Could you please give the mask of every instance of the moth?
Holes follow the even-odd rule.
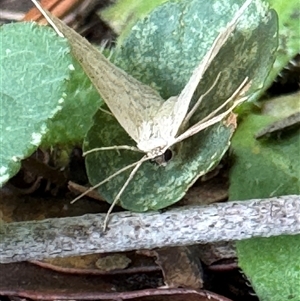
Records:
[[[251,83],[247,77],[242,79],[238,88],[222,105],[207,116],[192,126],[186,129],[188,122],[201,103],[202,99],[214,88],[223,72],[219,73],[211,88],[196,101],[195,105],[189,110],[190,103],[194,93],[206,70],[235,29],[241,16],[252,2],[252,0],[246,0],[236,13],[233,18],[219,34],[202,60],[193,72],[189,80],[180,94],[165,100],[152,88],[140,82],[113,64],[86,40],[58,19],[42,8],[36,1],[32,1],[59,35],[68,39],[74,56],[78,61],[119,123],[136,143],[136,147],[124,145],[98,148],[87,152],[83,155],[96,151],[125,149],[143,153],[143,158],[121,169],[73,200],[74,202],[90,191],[109,181],[120,173],[132,168],[130,175],[114,199],[104,221],[105,230],[109,215],[113,208],[141,165],[146,161],[153,160],[160,162],[160,158],[174,145],[223,120],[236,107],[247,99],[245,93],[249,88]]]

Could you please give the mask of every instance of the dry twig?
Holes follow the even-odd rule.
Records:
[[[5,224],[0,233],[0,261],[4,263],[28,260],[39,260],[45,258],[49,258],[109,252],[126,251],[137,249],[150,249],[160,247],[189,245],[212,242],[239,240],[255,237],[266,237],[282,235],[294,235],[300,233],[300,196],[294,195],[275,197],[275,198],[228,202],[204,206],[192,206],[178,208],[161,213],[156,212],[144,213],[138,213],[124,212],[112,214],[108,230],[103,234],[102,229],[105,214],[89,214],[77,217],[57,218],[40,221],[20,222]]]

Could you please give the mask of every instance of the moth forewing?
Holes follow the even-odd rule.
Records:
[[[154,116],[159,109],[161,105],[165,102],[156,91],[149,86],[145,85],[113,64],[98,50],[79,34],[60,20],[41,7],[36,0],[31,0],[47,19],[59,35],[63,35],[68,40],[71,47],[72,53],[83,69],[115,117],[121,125],[135,142],[139,141],[140,133],[143,122],[151,122]]]
[[[194,70],[188,82],[174,103],[173,112],[176,112],[175,117],[172,124],[172,137],[175,137],[187,113],[191,99],[203,76],[213,60],[219,52],[222,47],[226,42],[235,29],[238,23],[239,19],[248,7],[252,2],[254,0],[247,0],[240,8],[235,14],[232,20],[227,24],[226,28],[219,33],[217,37],[214,41],[211,47],[204,57],[199,65]],[[191,110],[196,111],[197,106],[201,103],[196,103],[194,108]],[[164,105],[162,103],[162,108]]]
[[[216,85],[219,80],[220,76],[221,76],[221,72],[220,71],[217,77],[212,85],[205,93],[200,96],[198,100],[192,108],[188,113],[184,119],[180,128],[180,129],[184,130],[186,127],[190,119],[196,111],[202,102],[202,101],[213,89]]]
[[[74,55],[81,65],[120,124],[126,131],[137,143],[137,147],[146,153],[152,158],[159,155],[163,154],[166,149],[176,141],[175,137],[186,116],[189,105],[193,95],[202,77],[210,64],[236,27],[239,18],[247,8],[251,4],[252,0],[247,0],[236,13],[224,30],[219,33],[212,46],[196,69],[194,71],[190,79],[178,97],[172,97],[165,101],[150,87],[141,83],[111,63],[94,47],[85,39],[57,18],[41,8],[35,0],[32,1],[54,26],[58,33],[62,33],[69,41]]]
[[[221,110],[224,108],[231,102],[235,99],[237,99],[235,102],[240,104],[242,103],[239,99],[243,98],[244,99],[245,99],[244,95],[249,89],[251,85],[251,82],[250,82],[248,77],[246,77],[243,81],[228,99],[225,101],[217,108],[201,120],[202,121],[197,122],[197,124],[203,123],[209,120],[213,117]]]

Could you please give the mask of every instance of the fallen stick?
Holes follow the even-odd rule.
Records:
[[[5,263],[29,260],[91,254],[95,253],[118,252],[139,249],[151,249],[161,247],[178,246],[209,243],[221,241],[234,241],[257,237],[268,237],[282,235],[294,235],[300,233],[300,195],[290,195],[274,198],[220,203],[204,206],[195,206],[181,207],[161,213],[157,212],[141,213],[124,212],[112,214],[107,231],[103,234],[102,230],[105,214],[88,214],[78,217],[56,218],[39,221],[17,222],[4,224],[0,232],[0,262]]]

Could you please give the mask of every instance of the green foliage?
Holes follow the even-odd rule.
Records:
[[[266,141],[265,139],[257,140],[254,137],[257,131],[276,119],[271,117],[267,118],[262,116],[251,115],[241,124],[233,139],[232,146],[235,158],[234,165],[232,169],[230,192],[231,199],[239,199],[237,200],[256,198],[265,198],[289,194],[299,194],[300,181],[299,176],[300,165],[297,159],[299,155],[299,131],[295,130],[295,134],[287,137],[283,134],[283,138],[270,138]]]
[[[250,115],[241,123],[232,140],[232,149],[235,160],[231,171],[230,200],[238,200],[268,197],[300,193],[300,164],[299,160],[300,138],[300,129],[296,127],[273,135],[264,137],[258,140],[253,137],[262,129],[275,121],[283,118],[295,112],[299,112],[299,93],[292,96],[283,97],[266,102],[261,115]],[[300,292],[299,288],[300,270],[300,236],[293,236],[258,239],[236,242],[239,258],[239,264],[251,281],[254,288],[260,299],[266,301],[299,300]]]
[[[2,26],[0,31],[1,45],[0,61],[1,59],[0,74],[2,79],[1,88],[1,148],[0,157],[1,163],[0,184],[4,183],[18,172],[21,160],[31,155],[39,146],[48,147],[56,145],[67,146],[82,142],[84,136],[91,123],[93,114],[100,103],[99,96],[82,70],[72,58],[67,41],[58,37],[52,29],[36,25],[32,23],[17,23]]]
[[[286,1],[278,0],[268,0],[271,7],[275,9],[279,17],[279,47],[276,54],[276,60],[266,81],[264,89],[261,90],[260,95],[270,86],[278,74],[296,54],[300,52],[299,8],[299,1],[297,0]],[[120,36],[118,40],[119,46],[125,38],[130,32],[130,30],[136,20],[143,18],[148,14],[156,7],[167,1],[167,0],[146,1],[140,0],[119,0],[114,4],[104,9],[100,14]]]
[[[123,69],[144,83],[152,86],[165,98],[179,94],[190,77],[192,72],[209,49],[219,32],[231,20],[238,7],[236,0],[224,7],[224,3],[194,0],[186,1],[168,2],[152,11],[150,15],[136,24],[115,55],[115,62]],[[253,84],[248,93],[252,93],[261,86],[274,60],[273,54],[276,48],[277,17],[272,11],[268,18],[264,19],[265,9],[261,7],[261,2],[257,0],[241,18],[238,28],[233,37],[228,40],[208,69],[198,87],[193,99],[192,104],[211,87],[220,71],[222,72],[219,80],[215,87],[205,98],[191,120],[191,125],[205,117],[231,96],[245,77],[249,76]],[[175,146],[173,158],[166,167],[159,167],[152,163],[144,163],[122,195],[119,204],[124,208],[135,211],[143,211],[167,207],[181,199],[187,190],[195,181],[218,163],[229,146],[232,128],[217,124]],[[92,152],[86,159],[86,167],[91,184],[95,185],[125,166],[140,159],[142,154],[126,151],[105,151]],[[114,118],[103,112],[97,112],[94,124],[88,133],[84,145],[85,151],[99,147],[117,145],[135,145]],[[124,172],[99,188],[99,192],[108,202],[112,202],[128,177],[130,172]],[[220,16],[218,5],[222,5],[223,9]],[[245,1],[237,1],[240,5]]]
[[[65,86],[66,92],[66,101],[62,110],[57,113],[54,117],[48,121],[49,130],[42,142],[42,146],[47,148],[56,145],[65,148],[69,146],[80,145],[82,144],[83,139],[92,123],[92,119],[95,112],[101,105],[103,103],[97,91],[91,83],[89,79],[86,75],[77,61],[73,61],[73,65],[76,70],[70,75],[72,76]]]
[[[237,242],[237,249],[239,261],[239,264],[251,282],[260,301],[280,301],[284,300],[299,301],[300,291],[300,235],[293,236],[281,236],[269,238],[258,238]]]
[[[266,87],[270,86],[280,71],[287,65],[289,61],[295,57],[297,53],[300,53],[300,32],[299,28],[300,24],[299,19],[299,1],[297,0],[286,1],[278,0],[269,0],[271,7],[275,9],[279,16],[279,46],[276,55],[276,60],[266,82]]]
[[[33,153],[40,144],[44,136],[49,129],[47,125],[48,118],[52,118],[62,107],[65,100],[65,91],[63,83],[69,80],[71,71],[69,67],[72,63],[71,57],[67,55],[69,50],[66,40],[58,39],[52,30],[39,27],[33,24],[28,23],[26,24],[14,24],[6,25],[1,27],[1,34],[0,75],[2,79],[1,88],[1,150],[0,154],[1,166],[1,183],[3,183],[16,174],[20,167],[20,161]]]
[[[101,18],[108,23],[113,30],[118,34],[122,34],[123,37],[129,33],[131,28],[138,19],[145,16],[151,12],[154,8],[168,0],[154,0],[150,1],[136,0],[120,0],[113,4],[109,6],[100,12]],[[122,40],[122,37],[117,40],[119,41]]]
[[[19,170],[21,160],[31,155],[41,144],[45,147],[60,145],[64,147],[80,142],[92,123],[92,116],[101,102],[99,96],[82,70],[70,55],[68,43],[56,35],[53,30],[28,23],[3,25],[0,30],[1,48],[0,56],[1,96],[1,120],[0,183],[4,183]],[[166,0],[161,0],[145,6],[146,1],[131,3],[128,10],[133,21],[128,22],[132,31],[126,30],[119,41],[115,57],[115,63],[141,81],[157,89],[164,98],[179,94],[195,68],[210,48],[219,31],[230,21],[242,0],[222,1],[184,0],[170,1],[153,10],[154,6]],[[231,173],[230,199],[243,199],[295,193],[299,195],[299,129],[282,135],[258,140],[253,138],[256,133],[273,121],[283,117],[281,108],[274,102],[264,115],[251,115],[241,125],[233,140],[233,150],[237,161]],[[174,148],[173,158],[166,167],[159,167],[149,162],[144,164],[125,191],[120,204],[125,208],[137,211],[163,208],[179,200],[198,177],[205,173],[218,163],[229,145],[233,129],[218,124],[179,144]],[[221,78],[214,90],[207,96],[191,121],[191,125],[204,117],[231,95],[239,84],[239,79],[248,76],[253,82],[249,93],[254,93],[257,88],[262,85],[272,63],[276,42],[277,20],[273,12],[270,19],[263,21],[264,9],[259,0],[254,0],[250,10],[242,19],[235,34],[224,46],[206,73],[193,98],[193,102],[211,86],[218,73],[222,71]],[[299,294],[299,236],[249,240],[237,243],[240,265],[251,280],[261,300],[295,300]],[[265,89],[286,64],[299,50],[299,20],[297,16],[297,1],[277,1],[269,1],[279,14],[280,23],[280,46],[275,64],[266,84]],[[94,116],[94,123],[86,138],[84,149],[123,144],[134,145],[132,141],[112,116],[100,111]],[[108,151],[93,154],[87,158],[87,168],[92,183],[96,184],[122,167],[140,159],[140,154],[127,151]],[[110,203],[122,186],[130,172],[125,172],[98,190]],[[256,11],[255,4],[262,10]],[[217,8],[222,4],[222,12]],[[133,22],[140,19],[133,27]]]

